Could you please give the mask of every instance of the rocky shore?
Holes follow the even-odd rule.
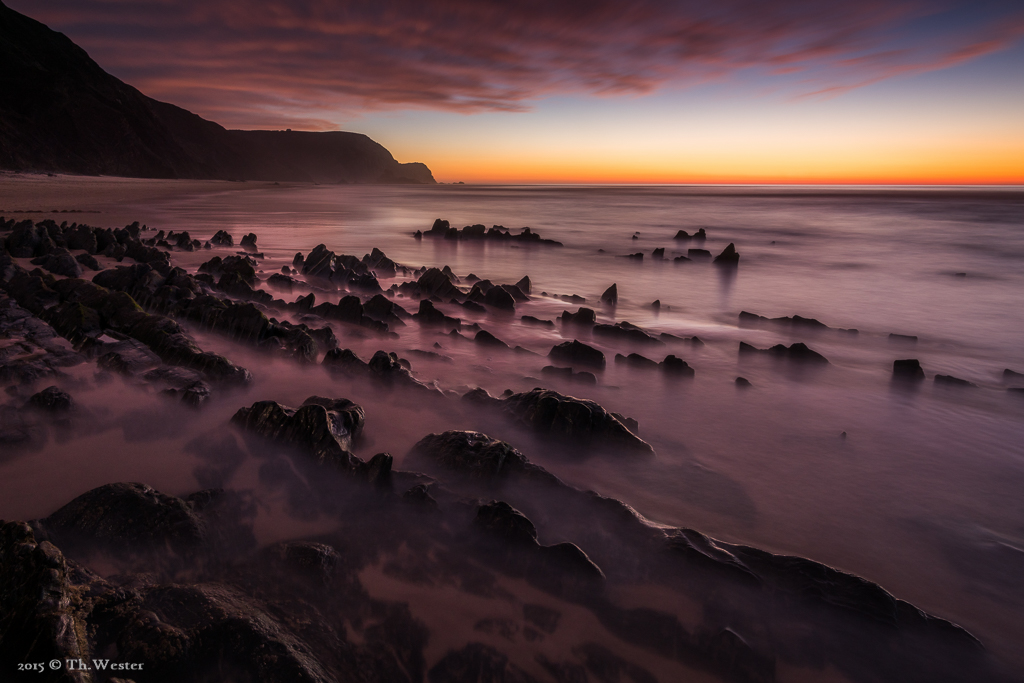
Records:
[[[12,680],[173,682],[180,681],[658,681],[686,671],[703,680],[758,682],[786,680],[786,672],[829,670],[850,681],[1002,680],[981,643],[965,629],[906,603],[871,581],[807,559],[716,540],[697,530],[653,522],[619,500],[579,488],[532,461],[527,451],[482,432],[453,429],[424,435],[407,453],[364,453],[368,415],[359,396],[311,396],[290,406],[267,397],[241,397],[262,368],[234,362],[225,348],[351,380],[370,391],[494,421],[555,444],[568,461],[607,456],[623,468],[642,468],[657,456],[635,418],[546,386],[494,396],[479,387],[457,392],[414,368],[412,361],[451,362],[440,350],[398,350],[412,328],[528,361],[545,381],[597,385],[608,362],[603,348],[638,377],[684,384],[702,370],[680,357],[704,342],[660,333],[625,322],[604,323],[586,306],[552,321],[521,314],[537,295],[528,276],[512,284],[395,262],[378,249],[359,258],[319,246],[270,274],[255,235],[198,235],[153,230],[136,222],[119,229],[0,219],[0,378],[7,400],[0,408],[0,446],[25,458],[47,434],[84,428],[89,412],[75,401],[75,383],[124,377],[132,391],[156,393],[201,412],[214,400],[238,404],[211,449],[259,459],[261,476],[292,492],[287,503],[331,520],[333,530],[261,545],[255,531],[260,505],[247,491],[213,487],[176,496],[141,483],[114,481],[86,492],[40,519],[0,522],[0,678]],[[471,317],[478,312],[513,317],[541,332],[558,328],[566,339],[556,344],[543,336],[530,348],[505,341]],[[420,238],[501,240],[557,247],[527,228],[517,235],[480,225],[458,230],[439,218]],[[741,342],[741,357],[822,367],[830,362],[802,342],[762,349]],[[798,316],[771,319],[743,312],[743,326],[777,325],[813,335],[834,329]],[[99,659],[142,666],[137,670],[60,668],[39,673],[17,665]],[[639,585],[666,597],[663,607],[637,606],[626,589]],[[469,603],[447,626],[463,635],[448,638],[437,605]],[[893,380],[924,377],[919,364],[897,359]],[[179,255],[199,251],[210,256],[192,272],[176,264]],[[740,256],[732,244],[717,258],[718,267],[736,267]],[[367,339],[380,350],[362,358],[347,343]],[[408,597],[382,597],[393,581],[408,587]],[[612,284],[601,305],[615,307],[619,289]],[[231,342],[204,349],[197,335]]]

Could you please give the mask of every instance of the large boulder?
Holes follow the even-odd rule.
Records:
[[[190,502],[162,493],[140,483],[114,483],[95,488],[79,496],[43,520],[42,525],[51,535],[71,542],[86,541],[127,550],[168,546],[180,549],[195,545],[205,538],[206,525]]]
[[[429,434],[414,445],[409,455],[435,468],[461,474],[470,478],[494,485],[510,478],[525,477],[547,483],[559,483],[556,478],[528,461],[525,456],[509,444],[478,432],[453,430],[437,434]]]
[[[56,248],[45,255],[35,258],[30,262],[34,265],[37,265],[57,275],[75,278],[82,276],[82,266],[66,248]]]
[[[239,409],[231,419],[233,423],[248,431],[273,441],[289,444],[305,452],[319,462],[333,464],[344,470],[354,471],[363,469],[363,463],[350,452],[354,440],[362,430],[365,418],[364,410],[358,405],[346,399],[330,399],[313,396],[306,400],[300,408],[296,409],[284,406],[274,401],[260,401],[247,408]]]

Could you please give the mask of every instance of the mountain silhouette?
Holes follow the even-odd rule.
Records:
[[[104,71],[88,54],[64,35],[0,3],[0,170],[136,177],[314,182],[319,183],[435,183],[430,171],[423,163],[398,163],[386,148],[364,135],[348,132],[251,131],[229,130],[175,105],[156,101]]]

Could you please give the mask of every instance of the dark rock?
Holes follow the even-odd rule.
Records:
[[[427,299],[421,299],[418,312],[412,317],[422,325],[440,327],[447,329],[462,329],[461,319],[447,316],[441,311],[435,308],[432,302]]]
[[[618,300],[617,291],[617,286],[613,283],[601,296],[601,302],[611,305],[616,305]]]
[[[740,354],[765,354],[795,362],[817,364],[829,364],[825,357],[809,348],[805,344],[798,342],[793,344],[789,347],[779,344],[767,349],[760,349],[741,341],[739,347]]]
[[[75,407],[75,403],[72,398],[71,395],[55,386],[51,386],[33,395],[29,400],[28,405],[47,412],[56,413],[68,412]]]
[[[246,430],[271,440],[290,444],[306,452],[318,462],[333,464],[344,470],[355,471],[364,469],[364,464],[350,452],[353,440],[361,433],[365,418],[363,408],[346,399],[328,399],[314,396],[306,400],[300,408],[294,409],[283,406],[273,401],[262,401],[237,411],[230,421]]]
[[[679,229],[673,239],[680,240],[687,240],[691,239],[691,235],[687,231]]]
[[[644,255],[641,251],[636,253],[623,255],[620,257],[635,260],[643,260]]]
[[[685,361],[670,354],[659,364],[666,374],[692,377],[696,374],[693,369]]]
[[[461,304],[462,307],[471,312],[476,313],[486,313],[487,309],[483,306],[475,302],[467,300]]]
[[[705,228],[701,228],[693,235],[693,239],[698,240],[703,240],[707,238]]]
[[[657,248],[652,251],[652,258],[657,259],[663,259],[665,255],[665,248]]]
[[[692,259],[691,259],[686,256],[677,256],[672,260],[676,263],[688,262],[692,262]]]
[[[240,246],[244,249],[251,251],[257,251],[257,236],[253,233],[248,233],[247,235],[243,236],[240,242]]]
[[[903,360],[895,360],[893,364],[893,379],[920,381],[925,379],[925,374],[918,359],[905,359]]]
[[[419,507],[429,510],[436,510],[438,507],[438,502],[430,495],[427,484],[418,484],[405,491],[402,495],[403,500]]]
[[[636,368],[653,369],[658,367],[658,363],[639,354],[633,353],[628,355],[616,354],[615,359],[616,364],[625,364]]]
[[[434,466],[494,484],[511,476],[524,476],[548,483],[557,482],[556,478],[531,463],[517,450],[507,443],[477,432],[461,431],[448,431],[443,433],[428,435],[415,444],[409,456],[423,460]]]
[[[723,265],[734,265],[738,263],[740,255],[736,250],[734,244],[730,243],[714,260],[715,263]]]
[[[504,284],[499,286],[511,296],[515,302],[526,302],[530,301],[530,297],[525,294],[517,285],[508,284]]]
[[[75,278],[80,277],[82,273],[82,269],[80,264],[68,250],[63,248],[55,248],[45,255],[32,259],[31,264],[39,266],[55,274]]]
[[[373,248],[370,254],[363,256],[363,261],[378,277],[387,278],[392,278],[396,276],[398,271],[398,266],[392,259],[388,258],[384,252],[377,248]]]
[[[94,271],[98,271],[103,270],[101,266],[93,255],[86,253],[76,255],[75,260],[81,265]]]
[[[585,446],[598,445],[625,449],[630,451],[653,455],[652,447],[634,434],[620,421],[595,402],[563,395],[557,392],[538,388],[528,392],[513,395],[504,400],[504,412],[515,419],[539,432],[569,438],[573,443]]]
[[[688,258],[692,260],[707,260],[711,259],[712,254],[708,250],[696,248],[689,248],[687,254]]]
[[[651,307],[655,309],[659,309],[661,308],[661,304],[660,300],[656,300],[651,303]]]
[[[205,404],[211,397],[211,392],[210,387],[204,382],[198,381],[189,385],[182,390],[181,397],[182,402],[192,407],[198,408]]]
[[[554,346],[549,353],[549,358],[573,365],[580,365],[603,369],[606,363],[604,355],[601,351],[578,341],[574,339]]]
[[[532,284],[529,276],[524,276],[521,280],[516,283],[516,285],[524,294],[528,295],[532,294]]]
[[[893,342],[917,343],[919,337],[912,335],[904,335],[891,333],[888,335],[888,339]]]
[[[224,230],[218,230],[209,241],[211,245],[218,246],[223,246],[230,247],[234,246],[233,236]]]
[[[494,286],[487,290],[484,296],[484,303],[500,310],[511,311],[515,310],[515,299],[504,287],[498,286]],[[477,283],[474,288],[475,290],[481,283]]]
[[[48,541],[37,541],[30,526],[23,522],[0,521],[0,601],[0,660],[13,669],[16,662],[42,662],[89,659],[90,651],[84,636],[87,627],[78,590],[70,584],[69,577],[74,571],[58,548]],[[33,678],[60,683],[80,683],[86,679],[60,669],[45,673],[17,674],[12,672],[4,675],[7,680],[29,680]]]
[[[749,380],[743,377],[737,377],[735,380],[735,385],[740,388],[744,388],[751,387],[752,385]]]
[[[934,383],[938,385],[971,388],[978,388],[975,384],[966,380],[949,375],[935,375],[934,379]]]
[[[594,336],[605,337],[621,341],[626,341],[641,344],[663,344],[662,340],[651,335],[640,328],[625,321],[622,321],[614,325],[602,324],[593,326],[593,332]]]
[[[567,302],[575,304],[581,304],[586,303],[586,298],[574,294],[572,295],[562,295],[557,298]]]
[[[560,319],[563,325],[568,325],[591,326],[595,324],[596,318],[596,314],[593,309],[580,307],[575,314],[568,311],[564,311]]]
[[[279,290],[291,293],[295,286],[300,283],[293,278],[281,273],[274,273],[268,277],[266,281],[267,285]]]
[[[83,541],[97,542],[129,552],[134,550],[169,545],[178,549],[190,547],[202,541],[206,533],[206,526],[193,507],[185,500],[159,492],[141,483],[114,483],[93,489],[76,498],[42,521],[44,528],[51,534],[70,542]]]
[[[530,520],[519,511],[502,501],[492,501],[491,503],[480,505],[477,509],[475,525],[486,533],[499,539],[505,543],[535,547],[538,545],[536,528]]]
[[[478,344],[489,347],[506,349],[510,348],[507,344],[485,330],[479,330],[473,340]]]
[[[490,395],[485,389],[479,387],[465,393],[461,398],[465,402],[480,406],[497,406],[502,403],[502,399],[496,398]]]
[[[554,322],[550,320],[543,320],[529,315],[525,315],[520,318],[524,324],[545,327],[554,327]]]

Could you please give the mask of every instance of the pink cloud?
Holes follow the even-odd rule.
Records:
[[[336,0],[67,0],[8,0],[10,5],[70,35],[105,68],[154,97],[173,102],[231,126],[331,127],[339,112],[418,108],[464,111],[517,111],[551,94],[643,95],[665,86],[700,82],[752,70],[766,77],[803,78],[802,94],[829,95],[904,73],[941,68],[1011,46],[1024,32],[1020,19],[983,22],[969,30],[947,30],[917,38],[900,32],[925,15],[928,6],[909,0],[822,3],[818,0],[610,1],[381,0],[373,3]]]

